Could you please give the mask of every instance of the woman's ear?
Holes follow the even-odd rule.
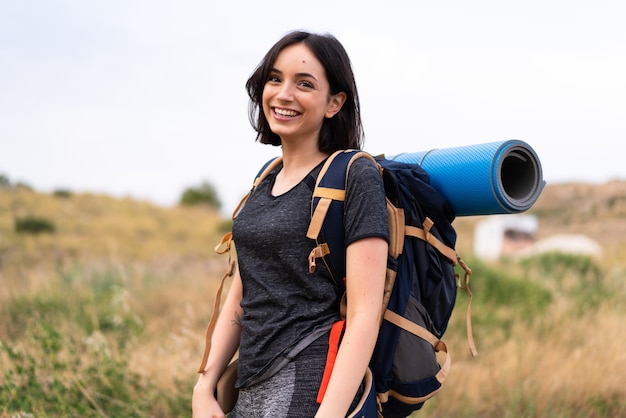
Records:
[[[340,92],[331,96],[329,102],[325,116],[327,118],[331,118],[339,112],[345,102],[347,97],[345,92]]]

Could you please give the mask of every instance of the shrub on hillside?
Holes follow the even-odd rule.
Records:
[[[11,183],[9,177],[3,174],[0,174],[0,189],[5,188],[9,188],[11,187]]]
[[[607,284],[605,280],[605,273],[592,257],[580,254],[568,254],[556,252],[551,252],[535,256],[525,260],[521,263],[525,268],[529,276],[539,277],[547,284],[552,286],[560,294],[565,295],[574,300],[576,309],[582,314],[599,306],[614,295],[614,291]]]
[[[72,196],[72,192],[70,190],[66,189],[57,189],[53,191],[53,196],[61,198],[69,198]]]
[[[190,187],[185,190],[182,195],[179,203],[182,205],[191,205],[206,204],[218,210],[221,208],[221,203],[218,197],[217,192],[214,186],[208,182],[204,182],[196,187]]]
[[[54,233],[56,229],[55,224],[51,221],[47,219],[39,217],[31,216],[27,216],[22,218],[15,218],[15,232],[19,233],[28,234],[50,233]]]
[[[530,280],[526,277],[515,275],[510,269],[505,268],[506,264],[498,266],[491,266],[478,259],[473,259],[468,262],[472,269],[472,276],[471,289],[474,293],[474,304],[480,308],[484,307],[486,312],[498,308],[513,309],[520,313],[520,317],[531,319],[533,315],[537,315],[543,313],[553,300],[551,292],[539,283]]]
[[[18,182],[13,184],[13,188],[27,191],[32,192],[36,191],[35,190],[32,186],[26,183],[22,182]]]
[[[474,326],[476,342],[479,349],[495,345],[512,337],[515,323],[524,322],[531,325],[540,322],[553,301],[553,296],[549,289],[543,287],[541,283],[536,282],[515,273],[512,268],[507,268],[506,264],[496,265],[487,264],[476,258],[467,261],[472,270],[470,287],[473,296],[471,308],[471,320]],[[469,302],[469,294],[459,289],[455,311],[465,314],[466,307]],[[458,320],[451,325],[457,329],[457,335],[466,325],[466,319],[464,315],[457,315]]]
[[[20,295],[12,295],[0,304],[0,371],[0,417],[29,417],[46,418],[69,417],[94,418],[113,417],[179,417],[188,416],[190,394],[193,386],[193,379],[163,379],[150,369],[140,374],[130,365],[136,351],[144,354],[142,335],[145,320],[160,321],[162,317],[143,317],[134,310],[133,298],[140,298],[149,292],[150,283],[143,283],[139,276],[126,276],[131,270],[117,264],[113,267],[101,269],[92,265],[60,268],[49,276],[51,286]],[[163,345],[177,344],[174,334],[162,332]],[[157,385],[160,381],[166,381],[167,389]]]

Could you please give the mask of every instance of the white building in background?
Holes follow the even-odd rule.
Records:
[[[532,215],[526,215],[512,214],[510,215],[496,215],[490,216],[476,225],[474,236],[474,252],[477,257],[490,260],[495,260],[505,255],[509,255],[517,252],[527,250],[534,244],[538,227],[538,222],[536,217]]]
[[[558,252],[576,255],[599,256],[602,254],[602,248],[600,244],[584,234],[558,234],[536,242],[529,250],[523,254],[530,255],[551,252]]]
[[[538,221],[536,216],[516,214],[514,215],[498,215],[490,216],[476,225],[474,236],[474,253],[477,257],[488,260],[496,260],[503,256],[527,256],[549,252],[556,252],[581,255],[596,256],[602,254],[602,248],[597,242],[582,234],[559,234],[537,241]]]

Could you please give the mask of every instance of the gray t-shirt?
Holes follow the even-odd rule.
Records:
[[[280,166],[258,185],[234,221],[233,235],[237,250],[238,262],[243,285],[243,297],[241,303],[244,313],[242,320],[242,333],[239,350],[239,369],[238,386],[244,387],[269,377],[318,336],[326,332],[339,317],[339,305],[343,290],[332,278],[322,262],[318,262],[315,273],[308,272],[308,256],[316,243],[306,236],[311,214],[312,189],[321,167],[321,163],[301,182],[280,196],[272,196],[271,190]],[[388,226],[385,197],[382,179],[376,167],[369,159],[359,158],[352,166],[349,173],[344,210],[345,245],[366,237],[382,237],[388,240]]]

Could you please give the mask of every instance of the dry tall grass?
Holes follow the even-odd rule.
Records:
[[[176,393],[183,403],[189,398],[203,348],[205,327],[208,322],[216,286],[227,261],[214,256],[213,247],[218,241],[223,221],[216,212],[206,208],[159,208],[144,202],[84,194],[63,198],[20,190],[0,190],[0,306],[6,306],[20,298],[36,300],[66,287],[77,294],[68,294],[67,305],[82,290],[79,283],[68,284],[62,275],[77,269],[76,277],[88,278],[107,270],[118,281],[119,293],[110,301],[117,303],[116,309],[142,321],[142,331],[115,348],[128,363],[128,368],[151,382],[164,396]],[[531,320],[505,307],[494,314],[512,318],[510,328],[502,329],[476,324],[474,330],[480,354],[475,359],[470,356],[463,329],[465,311],[462,300],[458,305],[445,338],[451,350],[452,370],[442,390],[414,416],[445,417],[599,417],[626,416],[624,377],[626,373],[626,334],[622,322],[626,309],[621,300],[626,294],[624,258],[612,258],[605,266],[604,287],[612,292],[596,307],[577,309],[581,299],[561,295],[552,288],[555,298],[546,311],[539,313]],[[17,235],[13,228],[14,218],[27,215],[37,215],[52,220],[57,226],[56,234],[32,236]],[[57,330],[67,338],[81,337],[88,348],[111,343],[99,340],[99,332],[80,336],[76,324],[60,323]],[[0,327],[0,341],[39,355],[28,339],[14,339],[15,332],[3,317]],[[460,252],[466,258],[471,252],[471,230],[474,219],[458,219]],[[626,223],[616,199],[611,199],[612,215],[594,220],[599,224],[611,222],[613,231],[622,231]],[[555,227],[559,204],[537,205],[539,220]],[[616,249],[613,254],[624,254],[624,239],[611,234],[610,239]],[[572,213],[562,218],[561,229],[565,233],[571,227],[563,219],[588,219]],[[492,265],[507,271],[523,270],[518,264]],[[0,371],[4,373],[10,363],[5,354],[0,356]],[[159,411],[136,416],[168,416],[163,405]],[[560,212],[574,210],[566,201]],[[37,313],[33,312],[29,326],[35,326]],[[551,189],[546,199],[558,194]],[[82,354],[88,362],[91,351]],[[596,213],[604,206],[596,202]],[[585,230],[594,230],[585,223]]]
[[[483,343],[479,345],[479,355],[473,359],[465,348],[467,344],[462,335],[450,334],[446,337],[453,356],[452,370],[441,391],[415,416],[442,417],[474,417],[619,417],[626,413],[624,378],[626,371],[626,332],[623,325],[624,309],[610,304],[579,318],[555,305],[541,323],[530,326],[520,321],[513,326],[510,338],[495,344],[489,344],[489,334],[494,331],[477,328],[475,332]],[[457,309],[455,316],[462,312]]]

